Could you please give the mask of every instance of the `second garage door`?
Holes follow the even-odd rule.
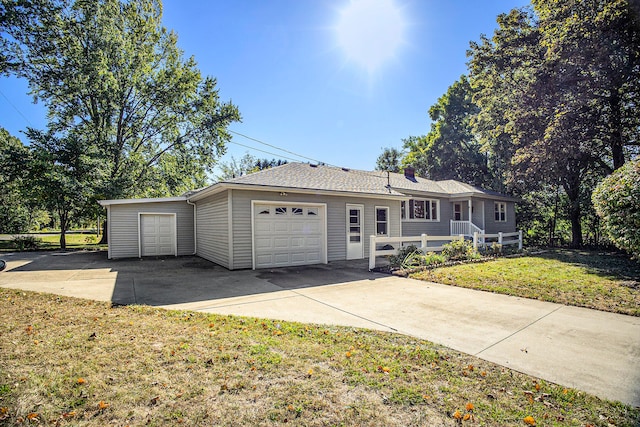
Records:
[[[253,236],[254,240],[254,267],[259,268],[293,266],[322,263],[326,263],[325,221],[326,209],[324,205],[266,204],[255,203],[254,208]]]
[[[175,215],[171,214],[140,214],[140,256],[153,256],[176,255]]]

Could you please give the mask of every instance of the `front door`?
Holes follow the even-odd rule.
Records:
[[[364,207],[362,205],[346,204],[346,214],[347,218],[346,226],[347,248],[347,259],[361,259],[364,257],[363,234],[363,213]]]

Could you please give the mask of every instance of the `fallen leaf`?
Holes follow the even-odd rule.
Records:
[[[462,415],[457,409],[454,414],[452,416],[454,419],[458,420],[462,419]]]
[[[75,411],[69,411],[71,412],[66,412],[62,414],[62,417],[65,419],[74,418],[77,414],[77,412]]]
[[[101,400],[98,404],[98,408],[101,410],[103,410],[109,407],[110,405]]]
[[[535,386],[536,391],[539,391],[541,387],[540,384],[536,383]]]
[[[349,351],[347,351],[345,355],[346,355],[347,358],[350,358],[352,355],[353,354]]]
[[[482,371],[481,374],[482,377],[486,377],[487,374],[486,371]]]
[[[307,374],[310,378],[312,376],[314,372],[313,373],[313,369],[309,369],[307,373]]]
[[[467,415],[466,413],[463,417],[463,421],[466,421],[470,419],[471,417],[471,415],[467,413]]]
[[[81,377],[77,379],[77,384],[81,385],[86,383],[86,380],[83,378]]]
[[[28,420],[34,420],[38,418],[39,416],[39,414],[34,412],[27,415],[27,417]]]
[[[523,419],[523,420],[527,425],[534,426],[536,425],[535,419],[531,416],[528,416]]]
[[[33,334],[34,333],[34,329],[32,325],[28,325],[25,329],[26,333],[29,335]]]
[[[467,412],[473,411],[474,407],[475,406],[471,403],[467,403],[465,408]]]

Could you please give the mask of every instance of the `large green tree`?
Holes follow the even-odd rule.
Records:
[[[102,181],[90,183],[99,195],[106,198],[169,195],[203,185],[230,137],[226,129],[229,124],[240,119],[237,106],[220,100],[215,78],[201,76],[194,58],[186,58],[177,46],[177,36],[163,27],[161,22],[162,8],[159,0],[61,0],[15,1],[1,0],[4,14],[5,49],[18,75],[28,80],[32,95],[46,105],[50,116],[49,133],[59,141],[82,140],[86,146],[95,148],[102,161],[100,167]]]
[[[383,151],[378,157],[376,163],[376,170],[385,171],[396,173],[401,172],[401,165],[403,157],[403,153],[398,149],[391,147],[387,147],[383,149]]]
[[[429,115],[432,121],[431,129],[425,137],[411,138],[405,140],[405,148],[408,152],[403,162],[415,165],[417,171],[422,175],[437,180],[454,179],[480,186],[499,187],[492,179],[488,164],[488,156],[482,152],[482,147],[471,126],[470,121],[478,113],[479,109],[472,99],[473,91],[466,76],[461,76],[429,110]]]
[[[597,0],[560,2],[542,0],[534,2],[534,10],[514,10],[498,17],[499,27],[492,38],[483,37],[479,43],[472,43],[469,61],[472,85],[477,91],[475,99],[480,109],[475,121],[475,127],[487,147],[504,162],[506,182],[521,195],[559,184],[568,198],[566,214],[571,222],[573,246],[582,245],[582,221],[584,212],[590,208],[589,197],[595,176],[601,176],[620,166],[638,144],[639,118],[634,112],[640,97],[640,44],[638,40],[638,17],[631,10],[628,2]]]
[[[27,201],[28,197],[26,191],[29,187],[26,182],[26,176],[29,154],[28,150],[19,139],[11,135],[4,129],[0,127],[0,234],[11,233],[19,233],[28,231],[30,212],[32,207]]]

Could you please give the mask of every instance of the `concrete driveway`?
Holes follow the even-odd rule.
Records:
[[[253,271],[229,271],[197,257],[108,261],[104,252],[46,253],[2,254],[8,265],[0,274],[0,286],[127,304],[143,304],[170,308],[369,328],[417,336],[546,380],[586,391],[601,397],[640,407],[640,318],[507,296],[400,278],[368,272],[366,262],[335,262],[328,265]]]

